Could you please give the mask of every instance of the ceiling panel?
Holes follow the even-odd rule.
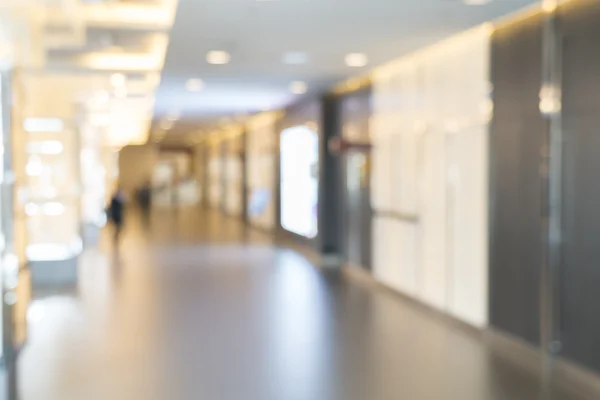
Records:
[[[481,6],[468,6],[459,1],[447,0],[277,0],[267,1],[245,0],[180,0],[155,109],[155,117],[159,118],[174,109],[178,109],[187,121],[180,125],[188,130],[190,126],[216,122],[220,116],[284,106],[300,99],[288,91],[289,83],[294,80],[307,81],[309,90],[307,96],[320,92],[335,83],[364,72],[373,67],[461,31],[518,10],[536,2],[531,0],[497,0]],[[367,53],[370,60],[369,66],[362,68],[349,68],[344,63],[345,54],[353,52]],[[227,65],[209,65],[204,58],[209,50],[225,50],[231,54],[231,62]],[[307,53],[308,61],[305,65],[284,65],[282,61],[283,54],[294,51]],[[184,87],[186,79],[193,77],[202,78],[206,84],[204,90],[198,93],[186,93]]]

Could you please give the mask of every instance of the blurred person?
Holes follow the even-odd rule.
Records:
[[[114,242],[117,246],[122,231],[124,222],[125,204],[125,195],[122,189],[118,187],[112,197],[109,204],[108,213],[109,220],[112,222],[114,231]]]
[[[149,226],[150,220],[150,215],[152,199],[152,189],[149,181],[140,187],[137,193],[137,199],[140,209],[142,213],[143,220],[146,226]]]

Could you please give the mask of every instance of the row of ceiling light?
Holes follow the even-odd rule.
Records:
[[[209,64],[216,65],[224,65],[229,63],[231,59],[231,55],[227,52],[222,50],[214,50],[208,52],[206,56],[206,60]],[[360,53],[350,53],[345,56],[345,64],[349,67],[358,68],[365,67],[369,62],[367,55]],[[284,55],[282,60],[285,64],[296,65],[304,64],[308,62],[308,54],[301,52],[289,52]],[[191,78],[186,82],[185,87],[188,92],[200,92],[204,87],[204,82],[198,78]],[[292,81],[289,86],[289,91],[294,94],[298,95],[305,94],[308,89],[308,85],[303,81]]]
[[[231,55],[227,52],[222,50],[214,50],[208,52],[206,56],[206,60],[209,64],[216,65],[224,65],[229,63],[231,59]],[[350,53],[345,56],[345,63],[348,67],[359,68],[366,66],[369,62],[368,57],[362,53]],[[301,52],[289,52],[284,55],[282,60],[285,64],[296,65],[304,64],[308,62],[308,54]],[[203,80],[199,78],[189,78],[185,84],[185,89],[189,92],[198,92],[203,90],[205,85]],[[308,90],[308,86],[306,82],[298,80],[292,81],[289,85],[289,90],[292,94],[299,95],[305,94]],[[176,121],[180,118],[180,113],[172,111],[161,122],[160,126],[162,130],[166,131],[171,129]],[[110,80],[114,87],[117,83]]]
[[[213,65],[227,65],[231,60],[231,54],[223,50],[211,50],[206,55],[206,62]],[[361,68],[369,65],[369,58],[365,53],[348,53],[344,58],[345,65],[352,68]],[[283,55],[282,62],[289,65],[300,65],[308,63],[309,57],[307,53],[301,52],[288,52]],[[199,78],[189,78],[185,84],[185,89],[189,92],[198,92],[203,90],[205,85],[203,80]],[[289,90],[292,94],[299,95],[305,94],[308,90],[308,86],[306,82],[298,80],[292,81],[289,85]],[[163,132],[171,129],[176,121],[180,118],[179,112],[172,112],[162,120],[160,126]],[[489,3],[493,0],[462,0],[467,5],[484,5]]]

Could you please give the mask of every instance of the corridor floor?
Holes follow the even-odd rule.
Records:
[[[439,400],[577,400],[582,397],[556,390],[550,398],[542,394],[540,380],[493,354],[479,335],[447,322],[385,290],[340,275],[320,272],[303,255],[283,246],[274,246],[265,234],[247,231],[238,221],[212,213],[181,211],[155,213],[149,230],[144,233],[136,219],[129,221],[119,252],[115,252],[108,241],[97,249],[87,250],[81,259],[78,284],[71,290],[37,292],[29,313],[29,339],[20,357],[19,378],[21,400]]]

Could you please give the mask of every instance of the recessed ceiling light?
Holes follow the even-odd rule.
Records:
[[[294,65],[299,65],[306,64],[308,61],[308,56],[306,53],[302,52],[288,52],[283,55],[282,60],[283,64]]]
[[[110,80],[110,84],[115,87],[119,87],[125,85],[126,81],[126,78],[124,74],[120,73],[116,73],[111,75]]]
[[[363,67],[367,65],[369,61],[367,56],[365,54],[361,53],[351,53],[346,55],[345,60],[346,65],[350,67]]]
[[[206,59],[209,64],[220,65],[226,64],[229,63],[231,57],[229,53],[228,52],[219,50],[220,51],[209,51],[206,56]]]
[[[204,82],[200,79],[197,78],[187,79],[185,86],[186,90],[190,92],[196,92],[201,91],[204,87]]]
[[[302,94],[306,93],[308,88],[306,83],[302,81],[295,81],[290,84],[289,89],[291,93],[296,94]]]
[[[463,3],[466,5],[476,6],[489,4],[493,0],[463,0]]]

